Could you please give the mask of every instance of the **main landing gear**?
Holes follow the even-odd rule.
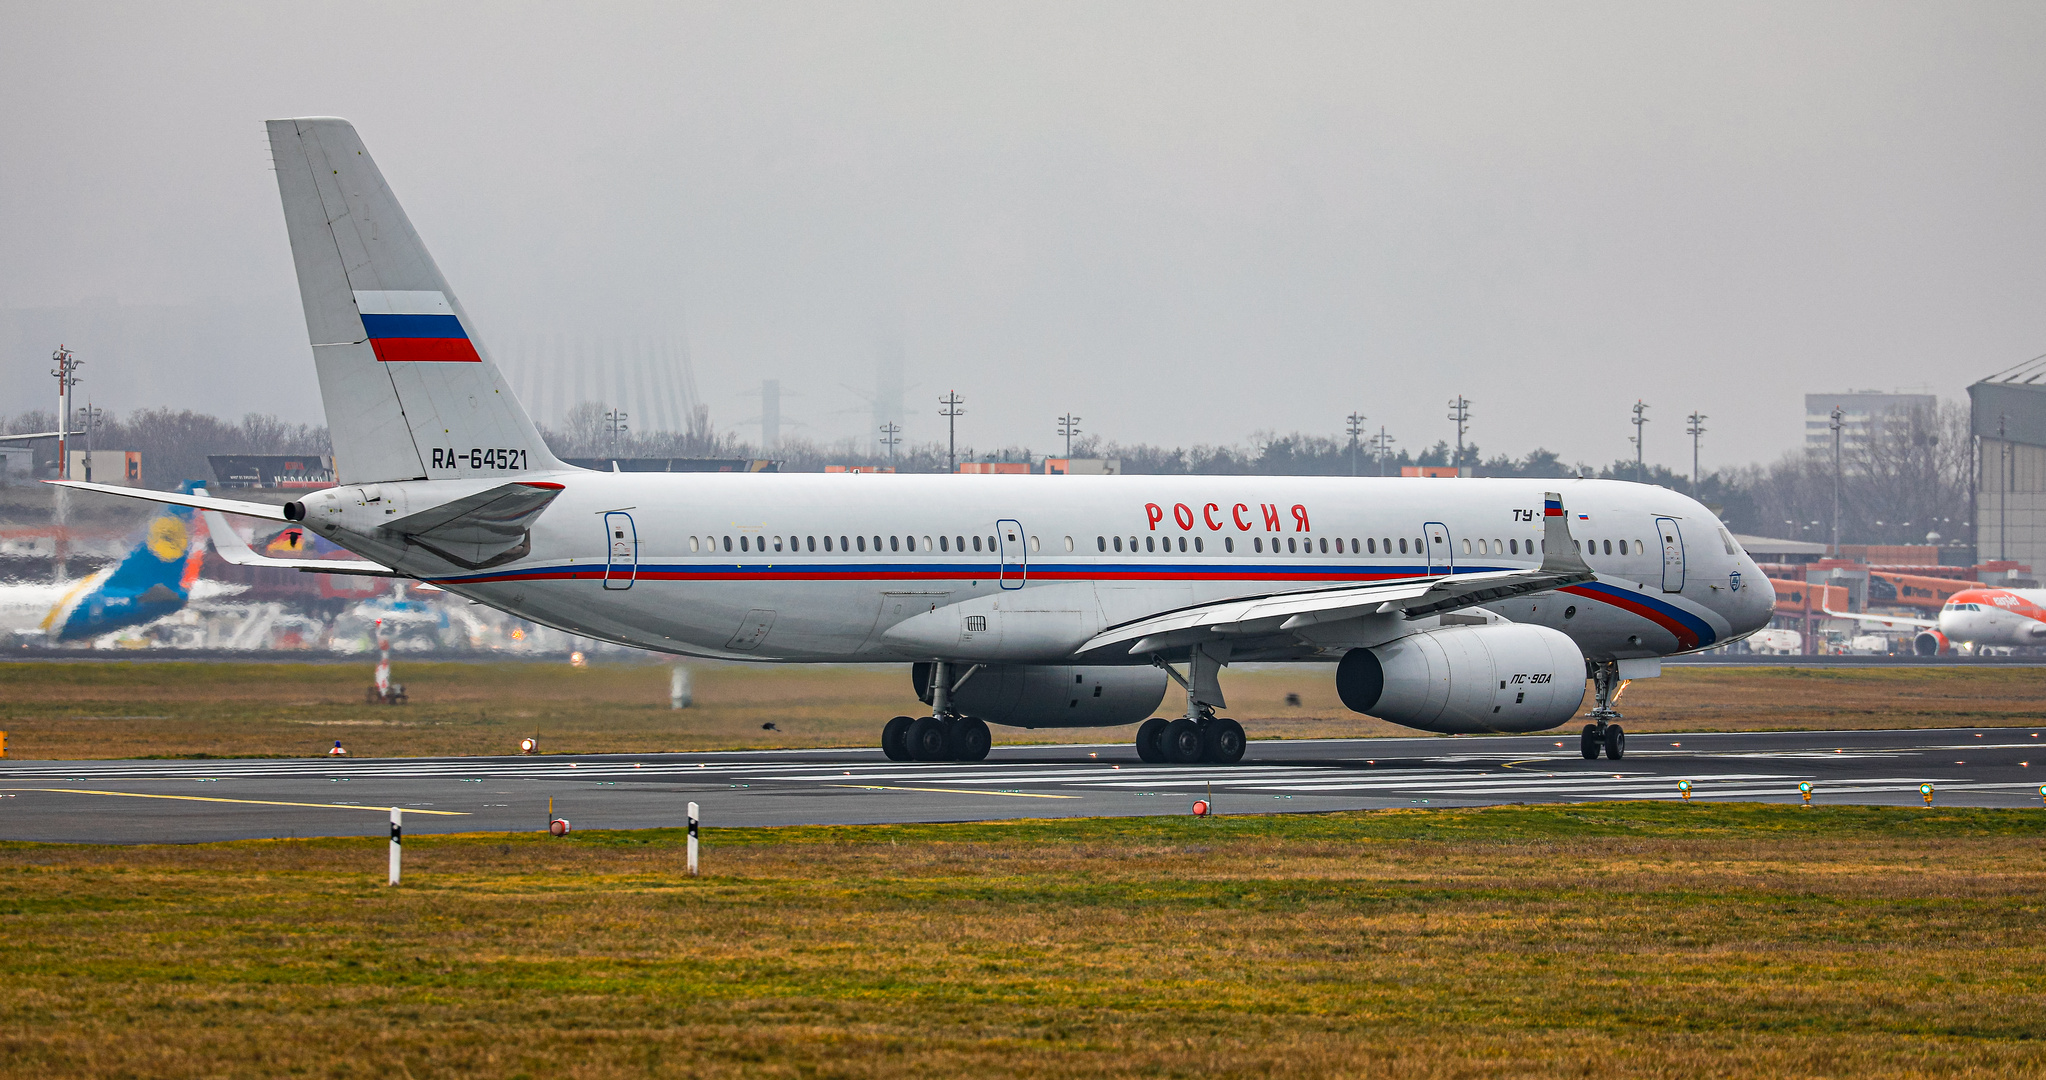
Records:
[[[1202,762],[1231,765],[1243,757],[1247,739],[1239,722],[1214,715],[1213,706],[1224,705],[1216,678],[1219,660],[1198,644],[1190,651],[1188,676],[1184,678],[1162,661],[1159,665],[1187,690],[1187,713],[1179,719],[1152,718],[1140,725],[1134,741],[1141,760],[1151,763],[1192,764]]]
[[[1595,706],[1589,715],[1593,722],[1584,726],[1581,733],[1581,754],[1584,759],[1591,760],[1598,758],[1602,749],[1608,759],[1619,760],[1624,756],[1625,734],[1618,722],[1622,715],[1612,706],[1620,683],[1615,660],[1587,661],[1595,696]]]
[[[881,741],[884,754],[893,761],[980,761],[986,758],[991,747],[991,732],[983,720],[958,714],[951,704],[951,693],[972,674],[973,669],[955,683],[951,678],[951,664],[941,661],[933,664],[930,685],[933,715],[920,718],[897,716],[884,725]]]
[[[1240,760],[1246,747],[1246,737],[1240,724],[1232,719],[1214,716],[1212,711],[1203,708],[1198,719],[1184,717],[1176,719],[1153,718],[1144,722],[1136,733],[1135,744],[1141,760],[1151,763],[1193,764],[1203,762],[1229,765]]]

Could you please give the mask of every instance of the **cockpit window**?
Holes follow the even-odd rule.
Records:
[[[1735,556],[1739,554],[1739,547],[1728,530],[1722,527],[1718,530],[1726,555]]]

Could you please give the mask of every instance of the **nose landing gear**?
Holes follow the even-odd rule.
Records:
[[[1624,756],[1625,734],[1618,722],[1622,715],[1611,705],[1620,683],[1616,662],[1612,660],[1588,660],[1589,675],[1594,686],[1595,706],[1589,715],[1593,722],[1584,726],[1581,733],[1581,754],[1584,759],[1595,760],[1602,750],[1610,760],[1620,760]]]

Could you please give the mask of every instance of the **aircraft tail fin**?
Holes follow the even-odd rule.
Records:
[[[315,117],[273,120],[267,124],[294,262],[341,483],[359,483],[429,478],[515,478],[524,473],[568,468],[554,457],[474,333],[474,324],[455,297],[349,121]]]
[[[1544,494],[1544,533],[1542,570],[1550,572],[1572,574],[1588,574],[1592,572],[1571,534],[1568,523],[1568,514],[1563,505],[1560,493],[1550,492]]]
[[[140,542],[116,566],[93,575],[61,600],[45,618],[44,627],[54,641],[84,639],[153,620],[182,609],[199,572],[205,546],[192,541],[193,511],[187,507],[167,506],[148,521]]]

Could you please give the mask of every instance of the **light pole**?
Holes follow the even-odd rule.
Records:
[[[900,426],[891,421],[878,427],[882,434],[880,441],[887,447],[889,463],[891,468],[895,466],[895,448],[900,441]]]
[[[1645,482],[1644,432],[1643,425],[1651,421],[1644,415],[1649,406],[1639,399],[1632,408],[1633,418],[1631,422],[1636,429],[1636,433],[1631,439],[1637,449],[1637,465],[1636,476],[1637,482]]]
[[[630,429],[627,423],[629,414],[620,408],[606,411],[603,415],[611,446],[613,456],[618,455],[622,435]]]
[[[1082,417],[1070,414],[1060,416],[1057,433],[1065,438],[1066,444],[1066,457],[1070,463],[1072,453],[1072,438],[1076,435],[1081,433],[1079,423]]]
[[[1467,431],[1471,402],[1460,395],[1448,402],[1451,411],[1447,416],[1456,424],[1456,454],[1451,465],[1460,465],[1463,455],[1464,437]]]
[[[1382,426],[1379,434],[1374,438],[1375,452],[1379,461],[1381,477],[1387,476],[1390,445],[1396,440],[1388,435],[1386,427]]]
[[[1833,432],[1833,558],[1839,558],[1839,431],[1846,426],[1840,421],[1844,414],[1839,411],[1839,405],[1833,405],[1833,416],[1830,421]]]
[[[94,480],[94,451],[95,447],[94,430],[103,420],[104,410],[95,407],[88,401],[88,405],[79,410],[79,426],[82,428],[86,443],[84,459],[86,483]]]
[[[68,463],[68,440],[69,428],[73,418],[70,406],[71,388],[78,384],[77,370],[82,364],[69,349],[61,345],[53,354],[53,361],[57,366],[50,372],[58,381],[58,407],[57,412],[58,430],[58,475],[60,479],[69,479]]]
[[[1363,429],[1363,421],[1368,418],[1363,414],[1354,411],[1346,417],[1347,424],[1346,429],[1350,442],[1351,474],[1354,478],[1358,473],[1358,455],[1359,443],[1358,438]]]
[[[1693,439],[1693,497],[1698,498],[1700,484],[1700,470],[1699,465],[1700,437],[1706,430],[1702,422],[1709,417],[1705,414],[1695,411],[1687,417],[1688,425],[1685,430]]]
[[[948,473],[956,473],[956,418],[965,412],[961,406],[963,400],[955,391],[948,391],[947,395],[939,399],[942,407],[940,415],[948,420]]]

